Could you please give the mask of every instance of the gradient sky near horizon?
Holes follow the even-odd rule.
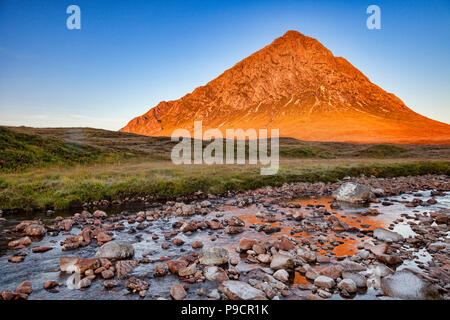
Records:
[[[295,30],[317,39],[337,56],[344,57],[376,84],[399,97],[411,109],[432,119],[450,123],[450,4],[449,0],[409,1],[285,1],[281,0],[235,1],[186,1],[54,0],[41,1],[25,0],[0,0],[0,125],[47,127],[90,127],[118,130],[134,117],[144,113],[161,101],[177,99],[205,84],[247,56],[269,44],[288,30]],[[76,3],[81,9],[81,30],[67,30],[66,25],[66,7]],[[381,7],[381,30],[368,30],[366,26],[366,9],[371,3]]]

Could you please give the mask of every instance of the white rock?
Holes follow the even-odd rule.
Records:
[[[343,279],[343,280],[339,282],[338,287],[339,289],[347,291],[349,293],[355,293],[357,290],[357,286],[353,280],[351,279]]]
[[[335,285],[335,281],[331,278],[324,276],[318,276],[314,281],[314,285],[316,285],[318,287],[330,289],[334,287]]]
[[[273,275],[274,278],[278,280],[287,283],[289,279],[289,275],[287,271],[283,269],[279,269],[281,270],[276,271]]]
[[[228,280],[223,282],[219,289],[231,300],[267,300],[265,293],[251,286],[247,283],[240,281],[232,280]]]

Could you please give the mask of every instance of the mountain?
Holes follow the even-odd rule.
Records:
[[[163,101],[143,115],[130,121],[121,131],[152,136],[170,136],[175,129],[184,128],[193,131],[193,121],[202,120],[204,129],[218,128],[223,132],[229,128],[256,129],[269,128],[280,129],[280,136],[312,141],[382,142],[403,143],[441,143],[450,144],[450,125],[429,119],[416,113],[407,107],[399,98],[375,85],[363,74],[344,58],[335,56],[317,40],[303,35],[295,31],[288,31],[285,35],[238,63],[204,86],[198,87],[191,93],[175,101]]]

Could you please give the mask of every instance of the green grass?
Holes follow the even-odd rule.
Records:
[[[285,158],[292,158],[296,159],[307,158],[314,158],[329,159],[334,157],[332,153],[326,150],[320,148],[314,147],[302,146],[296,147],[286,146],[280,149],[280,157]]]
[[[200,166],[176,167],[169,163],[154,163],[128,164],[105,167],[107,166],[78,167],[74,169],[44,170],[25,173],[3,174],[0,179],[0,208],[5,209],[50,208],[62,209],[77,204],[104,199],[111,200],[128,197],[152,195],[162,199],[174,198],[179,196],[192,194],[198,191],[220,194],[230,190],[249,190],[264,186],[279,186],[285,183],[304,181],[305,182],[333,182],[348,176],[359,176],[363,174],[367,176],[386,177],[432,174],[450,174],[450,162],[406,162],[404,163],[367,163],[343,164],[339,163],[317,164],[285,163],[281,166],[277,175],[269,176],[261,176],[258,166]]]
[[[409,151],[406,148],[399,146],[388,144],[381,144],[375,145],[362,150],[357,152],[357,155],[361,157],[377,158],[381,159],[386,158],[393,158],[404,157],[408,156]]]
[[[54,165],[73,166],[73,165],[88,164],[94,162],[101,162],[116,161],[122,158],[126,158],[130,156],[125,153],[120,154],[116,153],[107,152],[89,145],[85,145],[48,138],[43,138],[39,136],[16,132],[0,127],[0,170],[5,171],[13,169],[18,170],[33,167],[46,167]]]
[[[0,127],[0,209],[54,208],[59,209],[103,199],[114,200],[128,197],[153,195],[158,198],[165,199],[191,194],[199,191],[218,194],[231,190],[249,190],[264,186],[278,186],[288,182],[322,182],[336,181],[346,176],[372,175],[378,177],[388,177],[429,174],[449,174],[450,154],[448,146],[419,146],[382,144],[378,145],[323,142],[308,142],[287,138],[280,138],[280,153],[281,165],[278,174],[271,176],[261,176],[259,166],[241,165],[201,165],[175,166],[170,161],[170,153],[175,143],[166,137],[146,137],[133,134],[86,128],[53,128],[41,129],[21,127]]]

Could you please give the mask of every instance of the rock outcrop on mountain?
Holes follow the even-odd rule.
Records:
[[[342,57],[336,57],[318,41],[295,31],[289,31],[269,45],[243,60],[204,86],[199,87],[179,100],[161,102],[145,114],[130,121],[121,131],[153,136],[170,136],[175,129],[184,128],[192,132],[194,121],[202,121],[204,129],[217,128],[224,132],[229,128],[279,129],[280,136],[313,141],[383,142],[404,143],[450,143],[450,125],[429,119],[416,113],[410,109],[395,95],[387,92],[371,82],[367,77]]]

